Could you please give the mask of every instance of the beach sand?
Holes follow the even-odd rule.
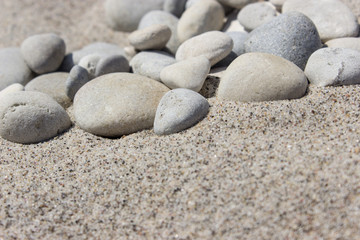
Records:
[[[306,96],[296,100],[255,103],[223,102],[213,97],[209,97],[210,111],[206,118],[195,126],[183,132],[166,136],[156,136],[152,130],[146,130],[116,139],[101,138],[85,132],[76,126],[58,137],[39,144],[23,145],[9,142],[0,138],[0,239],[360,239],[360,86],[328,87],[322,88],[310,86]],[[0,47],[19,46],[24,39],[33,34],[45,32],[55,32],[65,39],[69,52],[94,41],[107,41],[123,46],[127,45],[126,34],[112,31],[105,26],[102,0],[77,1],[73,0],[0,0]],[[349,6],[360,18],[360,4],[355,0],[346,0]]]

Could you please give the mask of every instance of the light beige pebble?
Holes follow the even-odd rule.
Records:
[[[171,31],[169,27],[167,25],[163,24],[155,24],[145,28],[135,31],[129,35],[128,39],[129,39],[130,44],[139,50],[148,50],[152,49],[155,50],[159,50],[165,47],[171,36]]]
[[[245,6],[245,7],[241,9],[238,15],[238,20],[242,26],[244,26],[246,30],[250,31],[254,29],[263,24],[268,22],[277,16],[277,13],[276,9],[271,3],[267,2],[257,2],[255,3],[249,4]]]
[[[15,92],[22,91],[24,90],[24,86],[23,85],[18,83],[15,83],[11,85],[0,91],[0,97],[6,94],[12,93]]]
[[[235,8],[240,9],[244,7],[248,4],[255,2],[257,0],[217,0],[221,3],[228,6]]]
[[[356,37],[348,37],[346,38],[339,38],[330,40],[325,43],[325,44],[327,47],[336,48],[348,48],[360,51],[360,38]]]
[[[307,78],[301,69],[291,62],[283,58],[273,55],[265,53],[246,53],[234,60],[226,70],[220,82],[217,95],[221,99],[225,100],[249,102],[256,101],[267,101],[299,98],[305,95],[308,84]]]

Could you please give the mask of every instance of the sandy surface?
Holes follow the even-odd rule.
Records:
[[[150,129],[117,139],[100,138],[85,132],[75,126],[65,133],[47,142],[31,145],[20,145],[0,139],[0,239],[297,239],[360,239],[360,86],[322,88],[310,87],[309,92],[304,98],[298,100],[255,103],[222,102],[213,97],[208,98],[211,106],[208,116],[196,126],[180,133],[162,137],[156,136]],[[28,36],[36,33],[50,31],[60,34],[66,41],[69,51],[96,40],[113,42],[123,46],[127,43],[124,33],[115,33],[105,27],[101,0],[0,0],[0,47],[17,46]],[[346,0],[359,18],[360,8],[356,0]]]

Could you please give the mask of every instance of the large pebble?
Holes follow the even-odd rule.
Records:
[[[164,135],[179,132],[193,126],[205,117],[209,109],[209,105],[207,101],[204,97],[197,93],[188,89],[178,88],[180,89],[175,89],[168,92],[163,96],[156,111],[156,114],[154,124],[154,132],[158,135]]]
[[[250,31],[254,29],[263,24],[268,22],[277,16],[277,13],[276,9],[271,3],[267,2],[256,2],[258,3],[253,3],[248,5],[243,8],[242,8],[237,17],[237,18],[241,25],[245,27],[246,30]]]
[[[192,91],[199,92],[202,87],[205,80],[210,70],[211,65],[209,61],[206,57],[202,56],[197,56],[199,57],[190,58],[173,64],[164,68],[161,72],[160,77],[162,82],[167,86],[172,89],[177,88],[184,88],[192,90]]]
[[[217,0],[221,3],[228,6],[235,8],[240,9],[246,6],[246,5],[256,1],[257,0]]]
[[[182,44],[180,46],[176,54],[176,58],[178,61],[197,56],[203,55],[208,58],[212,66],[227,56],[232,50],[233,46],[233,42],[231,38],[227,34],[217,31],[211,31],[199,35],[189,39]]]
[[[105,5],[105,10],[107,22],[114,30],[130,32],[136,30],[141,18],[147,13],[153,10],[160,10],[163,8],[164,0],[145,0],[147,1],[141,0],[106,0]]]
[[[225,14],[223,8],[217,1],[213,0],[203,0],[196,3],[185,11],[181,17],[178,24],[177,32],[180,42],[184,42],[188,39],[208,31],[216,30],[220,30],[223,26]]]
[[[130,61],[130,65],[132,68],[133,72],[143,76],[145,76],[155,80],[160,81],[160,73],[165,67],[175,63],[176,62],[175,58],[171,55],[167,53],[159,51],[143,51],[139,53]]]
[[[23,91],[19,92],[11,93],[0,98],[0,136],[10,141],[24,144],[35,143],[46,140],[55,136],[69,128],[71,125],[70,119],[65,110],[54,100],[46,94],[40,92]]]
[[[297,11],[302,13],[309,17],[314,23],[320,35],[320,37],[323,41],[327,41],[331,39],[345,37],[353,37],[358,35],[359,27],[356,16],[352,12],[346,5],[339,0],[287,0],[284,4],[282,10],[283,13],[294,11]]]
[[[180,17],[185,10],[185,7],[187,0],[164,0],[163,10],[172,14],[176,16],[176,17]]]
[[[129,35],[128,39],[129,39],[130,44],[139,50],[160,50],[165,47],[171,36],[171,30],[167,25],[163,24],[155,24],[145,28],[135,31]]]
[[[89,81],[88,72],[86,69],[78,65],[75,65],[71,70],[68,77],[66,81],[66,87],[65,92],[68,97],[72,100],[73,100],[76,93],[79,89]]]
[[[247,53],[240,56],[232,62],[230,66],[226,70],[220,82],[218,89],[218,97],[225,100],[240,101],[246,102],[251,101],[267,101],[299,98],[305,95],[308,83],[307,79],[303,71],[291,62],[283,58],[273,55],[265,53]]]
[[[56,73],[51,73],[42,75],[35,78],[28,83],[25,87],[25,91],[36,91],[45,93],[49,95],[50,96],[62,106],[66,108],[70,106],[72,102],[70,98],[67,96],[66,91],[66,82],[69,75],[69,73],[61,72],[54,72]]]
[[[52,33],[47,33],[45,34],[40,34],[31,36],[24,40],[21,46],[21,51],[25,61],[28,65],[35,73],[40,74],[48,73],[57,70],[61,64],[64,58],[65,54],[66,48],[64,40],[57,35]]]
[[[302,69],[304,69],[307,61],[311,54],[322,46],[320,38],[315,26],[311,20],[300,12],[292,12],[290,13],[282,14],[272,20],[271,21],[260,26],[251,32],[249,37],[245,44],[245,48],[246,52],[263,52],[273,54],[284,58],[294,63]]]
[[[169,13],[164,11],[155,10],[146,14],[141,20],[139,24],[138,29],[142,29],[150,26],[156,24],[164,24],[168,26],[170,28],[171,32],[171,36],[169,40],[166,45],[166,46],[171,53],[175,55],[176,52],[180,44],[181,44],[178,38],[177,31],[177,27],[179,19],[175,16]]]
[[[333,39],[326,42],[325,45],[332,48],[348,48],[360,51],[360,38],[356,37],[350,37],[346,38],[343,38]]]
[[[311,84],[318,86],[334,86],[343,85],[360,84],[360,52],[356,50],[351,49],[339,48],[323,48],[313,53],[309,59],[305,69],[305,73],[309,80]]]
[[[84,85],[77,93],[74,100],[74,114],[77,124],[84,130],[93,134],[108,137],[117,137],[153,127],[156,110],[160,100],[165,93],[170,90],[166,86],[154,80],[136,74],[126,73],[112,73],[97,78]]]
[[[0,50],[0,91],[9,86],[15,83],[18,83],[24,85],[28,83],[32,79],[33,75],[31,70],[27,65],[22,56],[21,52],[19,48],[5,48]]]

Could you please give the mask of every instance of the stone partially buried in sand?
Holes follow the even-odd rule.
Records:
[[[84,85],[77,93],[74,100],[74,114],[77,124],[84,130],[93,134],[106,137],[117,137],[153,127],[156,110],[160,100],[165,93],[170,90],[164,85],[152,79],[135,74],[127,73],[112,73],[97,78]]]
[[[24,144],[31,143],[36,143],[54,137],[67,129],[71,126],[71,121],[65,110],[54,100],[46,94],[40,92],[22,91],[20,92],[10,93],[0,98],[0,136],[10,141]]]
[[[225,72],[220,82],[217,94],[220,99],[236,101],[250,102],[253,101],[267,101],[299,98],[305,95],[308,84],[307,79],[303,71],[294,64],[283,58],[265,53],[248,53],[240,56],[232,62]]]

